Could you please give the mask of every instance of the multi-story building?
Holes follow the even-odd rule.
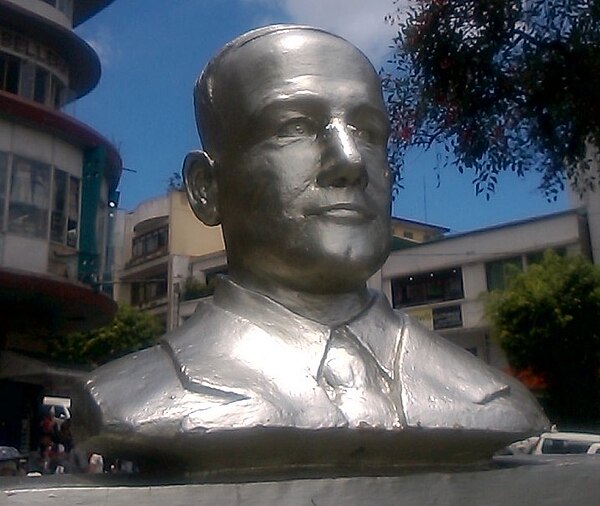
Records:
[[[585,158],[581,163],[581,167],[588,166],[588,175],[595,179],[595,186],[585,185],[585,188],[574,188],[569,184],[567,188],[568,196],[572,207],[580,207],[584,208],[587,216],[592,254],[592,260],[594,264],[600,265],[600,185],[597,177],[600,173],[600,150],[592,145],[588,144]]]
[[[401,308],[418,319],[426,326],[473,353],[492,365],[501,368],[507,368],[505,356],[490,337],[489,326],[485,317],[485,294],[494,289],[503,289],[510,273],[540,259],[545,250],[554,249],[560,253],[590,255],[590,247],[587,218],[583,210],[573,209],[568,211],[505,224],[465,233],[445,236],[436,240],[393,251],[381,270],[376,286],[385,293],[395,308]]]
[[[207,227],[196,218],[188,204],[186,195],[183,191],[172,190],[165,195],[144,201],[134,210],[127,213],[119,212],[115,232],[121,238],[114,241],[123,245],[122,249],[115,254],[114,277],[114,295],[117,300],[129,303],[155,314],[162,323],[165,330],[171,330],[192,314],[199,297],[210,294],[211,277],[226,270],[226,259],[221,227]]]
[[[0,444],[12,444],[26,450],[29,442],[26,436],[28,424],[35,419],[35,403],[44,392],[59,394],[68,386],[59,379],[69,375],[51,374],[44,364],[45,341],[49,334],[60,334],[75,329],[85,329],[110,320],[116,309],[115,302],[97,290],[105,262],[111,206],[115,207],[122,162],[116,148],[97,132],[65,112],[67,106],[93,89],[100,78],[100,62],[96,52],[72,30],[109,4],[113,0],[0,0],[0,365],[0,396],[4,405],[0,418]],[[37,354],[42,361],[27,360],[14,352]]]

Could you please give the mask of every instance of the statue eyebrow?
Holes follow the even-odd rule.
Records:
[[[282,112],[295,112],[306,115],[313,118],[319,118],[328,119],[329,112],[322,112],[328,110],[330,104],[328,100],[315,93],[307,91],[301,91],[286,95],[283,94],[267,97],[262,104],[249,116],[248,120],[250,125],[255,125],[271,119]],[[364,116],[368,116],[370,121],[376,121],[382,128],[389,129],[389,120],[386,112],[366,101],[358,101],[354,101],[349,103],[344,112],[346,119],[351,122],[360,119]]]
[[[263,102],[249,117],[250,122],[255,123],[277,114],[282,111],[294,111],[312,116],[317,116],[321,115],[324,108],[327,107],[327,100],[311,92],[305,91],[301,91],[290,94],[283,94],[267,97]]]

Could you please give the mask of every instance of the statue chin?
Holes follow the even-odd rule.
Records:
[[[362,289],[369,278],[383,265],[389,254],[388,235],[372,241],[354,240],[352,244],[346,241],[316,242],[308,243],[299,248],[274,249],[258,248],[253,252],[247,250],[240,256],[229,256],[230,273],[235,273],[234,278],[248,286],[253,286],[259,290],[263,287],[279,286],[290,290],[314,295],[344,293]]]

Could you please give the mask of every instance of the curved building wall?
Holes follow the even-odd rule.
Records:
[[[111,212],[108,203],[117,199],[116,186],[121,168],[121,160],[113,147],[93,130],[57,110],[95,83],[98,58],[92,49],[72,31],[74,17],[83,20],[112,2],[104,0],[0,0],[0,267],[19,269],[50,274],[95,285],[104,273],[107,239]],[[73,91],[71,79],[79,89]]]
[[[71,29],[72,27],[74,0],[6,0],[9,2],[16,4],[20,7],[28,10],[35,14],[48,19],[65,27]]]
[[[80,204],[83,151],[53,135],[28,128],[16,122],[0,119],[0,235],[2,239],[0,247],[0,266],[29,270],[36,272],[46,272],[77,280],[77,252],[80,224]]]
[[[90,329],[108,323],[116,311],[116,303],[102,290],[112,288],[111,279],[104,279],[111,219],[118,200],[116,189],[122,168],[121,158],[112,144],[87,125],[61,111],[64,105],[92,90],[100,77],[100,62],[94,50],[71,29],[109,4],[111,0],[0,0],[0,309],[0,378],[0,391],[17,391],[19,402],[9,402],[0,416],[0,445],[14,446],[24,453],[37,447],[38,412],[41,395],[71,397],[72,382],[45,364],[42,373],[30,374],[18,367],[6,367],[11,357],[19,356],[24,364],[31,364],[30,352],[42,357],[47,353],[48,336]]]
[[[63,105],[85,91],[84,87],[72,92],[70,79],[93,86],[98,58],[91,48],[72,31],[74,15],[83,20],[112,2],[105,0],[0,0],[0,267],[56,276],[95,285],[100,282],[104,270],[111,209],[107,203],[118,200],[116,190],[122,163],[114,147],[89,127],[59,111]]]
[[[69,89],[69,70],[66,60],[48,46],[18,32],[12,29],[0,26],[0,89],[58,110],[73,98],[75,93]]]

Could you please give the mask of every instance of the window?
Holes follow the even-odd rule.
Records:
[[[526,262],[527,266],[536,264],[542,262],[544,254],[546,250],[538,251],[526,254]],[[562,257],[566,256],[567,252],[565,247],[560,247],[551,249],[559,256]]]
[[[20,60],[13,56],[0,52],[0,89],[17,95],[19,88]]]
[[[18,95],[45,105],[59,109],[66,102],[66,88],[60,79],[50,72],[32,61],[24,60],[4,52],[0,52],[0,89]]]
[[[70,20],[72,18],[73,4],[73,0],[56,0],[56,5],[57,9],[64,13]]]
[[[59,169],[43,163],[7,153],[0,152],[0,231],[7,230],[11,232],[47,239],[73,247],[77,247],[77,230],[79,218],[79,202],[80,180]],[[7,210],[9,215],[5,221]]]
[[[488,291],[497,290],[504,290],[507,286],[511,278],[516,274],[523,271],[523,264],[521,256],[503,259],[498,261],[486,263],[486,275]]]
[[[134,238],[132,242],[132,260],[154,254],[154,253],[161,254],[165,254],[168,242],[168,227],[166,226],[144,234]]]
[[[78,234],[77,232],[79,208],[79,179],[69,175],[65,172],[59,169],[55,169],[52,197],[52,202],[50,236],[51,240],[59,243],[66,244],[71,247],[76,247]]]
[[[48,229],[48,218],[50,175],[50,166],[42,163],[29,160],[15,156],[13,160],[9,209],[8,227],[10,231],[22,233],[37,237],[46,237]]]
[[[19,95],[29,99],[33,99],[36,69],[36,67],[34,63],[27,61],[21,61],[20,72]]]
[[[0,152],[0,231],[4,229],[4,213],[6,197],[6,189],[8,178],[8,154]]]
[[[593,442],[589,441],[579,441],[555,439],[550,439],[548,438],[543,440],[541,453],[546,454],[585,454]]]
[[[70,176],[69,181],[69,194],[67,224],[67,245],[71,247],[77,247],[78,239],[79,210],[80,188],[80,181],[76,177]]]
[[[132,304],[136,305],[140,305],[163,298],[167,296],[167,273],[155,276],[154,278],[142,281],[132,283],[131,300]]]
[[[46,70],[38,66],[31,62],[26,61],[22,61],[20,65],[20,74],[19,95],[42,104],[53,106],[57,102],[56,98],[51,94],[57,90],[51,84],[50,73]]]
[[[414,235],[412,231],[404,231],[403,233],[403,237],[409,239],[414,239]]]
[[[444,301],[460,299],[464,297],[462,277],[462,271],[460,267],[447,270],[417,274],[400,278],[393,279],[391,283],[392,289],[393,304],[395,308],[434,303]]]
[[[48,97],[49,101],[49,105],[56,109],[60,109],[66,102],[66,88],[61,81],[54,76],[55,75],[50,75],[50,85]]]
[[[51,240],[57,242],[64,243],[66,238],[65,234],[66,232],[67,202],[68,192],[67,194],[68,176],[64,171],[56,169],[54,173],[54,180],[52,201],[51,224]]]
[[[41,0],[44,2],[53,7],[54,7],[64,13],[70,19],[72,15],[73,0]]]
[[[33,100],[40,103],[45,104],[46,102],[46,94],[50,91],[49,80],[49,72],[45,70],[38,66],[35,70],[35,77],[33,95]]]

